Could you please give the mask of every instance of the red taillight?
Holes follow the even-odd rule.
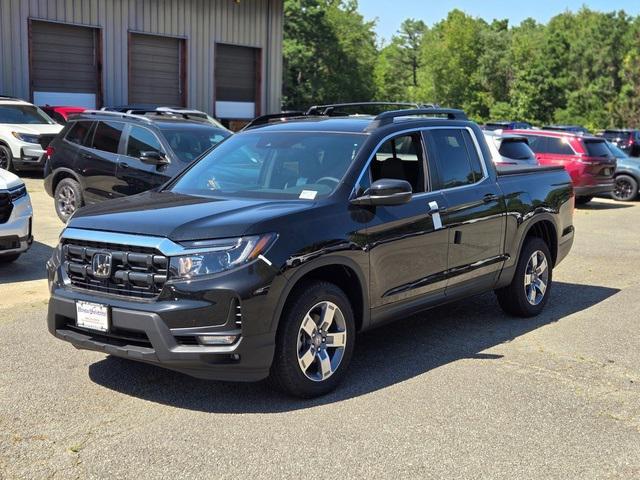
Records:
[[[53,147],[49,146],[46,148],[46,152],[47,158],[51,158],[54,154],[55,153],[55,149]]]

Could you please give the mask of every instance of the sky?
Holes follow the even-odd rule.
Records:
[[[627,13],[634,15],[640,15],[640,0],[527,0],[523,1],[513,0],[458,0],[454,1],[416,0],[359,0],[359,9],[367,20],[378,19],[376,30],[380,37],[389,40],[406,18],[421,19],[430,25],[446,17],[447,13],[454,8],[460,9],[473,16],[483,18],[489,22],[495,18],[508,18],[511,25],[516,25],[526,18],[532,17],[540,22],[544,23],[557,14],[567,10],[576,11],[584,5],[594,10],[607,11],[624,9]]]

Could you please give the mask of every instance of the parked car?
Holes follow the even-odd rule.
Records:
[[[84,112],[87,109],[83,107],[65,106],[54,106],[46,105],[40,107],[45,113],[59,124],[64,125],[66,124],[70,116]]]
[[[632,157],[640,157],[640,130],[624,129],[608,129],[598,134],[621,149]]]
[[[631,201],[636,199],[639,193],[640,175],[640,158],[635,157],[631,157],[614,143],[606,142],[617,160],[617,164],[615,172],[615,186],[611,195],[615,200],[622,201]]]
[[[14,174],[0,168],[0,264],[13,262],[22,254],[28,250],[33,241],[32,230],[32,222],[33,212],[31,202],[24,182]]]
[[[532,125],[528,122],[510,121],[495,121],[493,122],[488,122],[483,126],[483,130],[489,131],[502,130],[525,129],[531,129]]]
[[[540,313],[550,298],[553,268],[569,253],[573,240],[573,193],[570,176],[559,166],[496,171],[481,129],[458,110],[410,109],[369,116],[309,116],[260,119],[219,145],[159,190],[80,209],[70,220],[47,267],[51,295],[47,324],[52,335],[81,348],[154,364],[201,378],[254,381],[270,376],[287,392],[304,398],[329,392],[342,380],[352,357],[357,331],[363,331],[430,307],[495,289],[501,307],[510,314],[527,317]],[[227,174],[231,171],[242,172],[242,184]]]
[[[160,186],[178,173],[205,152],[230,135],[229,131],[216,128],[208,123],[167,115],[146,116],[102,111],[90,111],[73,117],[47,149],[48,160],[45,170],[45,191],[53,197],[57,215],[64,222],[81,206],[113,198],[132,195]]]
[[[63,127],[57,123],[39,108],[32,104],[14,97],[0,96],[0,168],[10,170],[42,169],[45,161],[45,149]]]
[[[205,121],[220,129],[229,130],[217,120],[206,113],[198,110],[179,107],[172,107],[159,105],[141,104],[131,104],[112,107],[105,107],[100,110],[107,111],[111,111],[123,113],[146,115],[157,113],[159,115],[173,114],[188,119]]]
[[[589,130],[582,126],[578,125],[548,125],[542,127],[543,130],[558,131],[580,134],[588,135],[590,134]]]
[[[484,135],[492,155],[492,158],[495,164],[500,166],[521,165],[537,166],[539,164],[534,153],[529,146],[527,138],[521,135],[499,134],[494,131],[484,131]]]
[[[536,153],[536,157],[541,165],[557,165],[564,166],[572,178],[575,191],[577,204],[587,204],[595,195],[608,195],[613,191],[614,185],[613,177],[616,166],[615,158],[607,146],[603,138],[572,133],[540,130],[515,130],[506,133],[522,135],[528,138],[531,149]]]

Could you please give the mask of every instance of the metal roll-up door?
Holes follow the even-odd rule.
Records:
[[[257,104],[259,103],[258,95],[259,61],[260,49],[249,47],[221,44],[217,44],[216,48],[215,71],[216,95],[216,115],[221,118],[231,119],[252,118],[258,114]]]
[[[39,21],[31,21],[30,37],[31,86],[35,103],[40,105],[49,104],[82,106],[94,109],[99,103],[101,86],[100,71],[99,31],[95,28]]]
[[[176,38],[141,34],[131,34],[130,38],[129,77],[129,104],[156,104],[170,106],[185,106],[185,97],[183,89],[183,75],[184,67],[183,56],[184,40]]]

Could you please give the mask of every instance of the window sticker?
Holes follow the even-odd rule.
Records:
[[[299,195],[299,199],[303,199],[314,200],[316,197],[318,192],[317,191],[307,190],[302,190]]]

